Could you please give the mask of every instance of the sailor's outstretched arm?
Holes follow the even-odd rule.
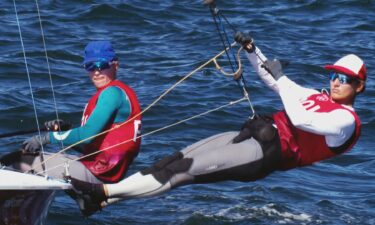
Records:
[[[304,99],[312,94],[319,93],[316,90],[308,88],[303,87],[288,78],[287,76],[283,76],[283,80],[282,84],[275,79],[275,77],[271,74],[269,70],[266,69],[266,66],[272,63],[272,59],[270,62],[263,54],[259,48],[254,46],[255,50],[251,53],[246,52],[246,54],[255,71],[262,80],[266,85],[277,93],[280,94],[281,84],[285,87],[299,99]]]
[[[283,76],[285,81],[282,83],[287,86],[288,86],[289,90],[296,96],[301,99],[305,98],[313,93],[316,93],[316,90],[311,89],[303,87],[294,82],[285,76],[284,76],[281,63],[277,60],[269,60],[261,51],[259,47],[255,45],[253,39],[249,33],[237,32],[235,36],[235,41],[241,45],[246,51],[246,55],[255,71],[262,80],[268,87],[274,91],[279,94],[280,92],[280,84],[277,82],[280,77]]]
[[[276,81],[272,76],[262,65],[268,60],[263,54],[259,48],[254,46],[255,48],[254,52],[250,53],[246,52],[247,57],[252,65],[255,71],[266,85],[273,90],[278,93],[279,89]]]

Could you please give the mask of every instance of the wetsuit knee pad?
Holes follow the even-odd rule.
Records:
[[[163,184],[164,184],[172,179],[171,178],[177,174],[182,173],[186,173],[190,168],[193,162],[193,159],[191,158],[181,158],[183,159],[176,160],[171,163],[170,163],[162,169],[153,173],[152,174],[156,180]]]
[[[175,161],[183,158],[183,154],[180,152],[175,152],[174,154],[167,156],[162,159],[156,163],[152,166],[148,168],[141,171],[141,174],[145,175],[154,173],[161,170],[171,163]]]

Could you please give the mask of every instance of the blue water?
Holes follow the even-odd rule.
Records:
[[[251,183],[225,182],[209,185],[198,185],[179,188],[159,197],[125,201],[109,207],[88,219],[83,218],[74,202],[62,193],[58,194],[50,209],[46,224],[192,224],[347,224],[375,224],[375,160],[373,145],[375,95],[373,73],[375,67],[373,59],[375,51],[375,2],[370,0],[337,0],[261,1],[240,0],[236,1],[218,1],[217,5],[237,29],[251,31],[256,43],[269,58],[277,57],[291,62],[284,71],[290,78],[307,87],[318,88],[328,88],[328,79],[321,66],[332,63],[345,54],[355,53],[365,60],[369,76],[366,92],[358,97],[355,107],[363,123],[362,136],[353,150],[345,155],[319,163],[311,167],[275,173],[263,180]],[[95,91],[81,65],[83,49],[88,41],[98,39],[108,39],[113,42],[121,60],[119,78],[136,89],[143,109],[180,78],[222,50],[221,44],[208,9],[199,0],[124,1],[114,0],[110,1],[47,0],[38,2],[40,9],[59,116],[78,125],[84,104]],[[0,80],[0,129],[2,133],[35,128],[36,124],[21,44],[12,0],[0,2]],[[241,93],[235,82],[219,73],[210,65],[181,84],[144,115],[143,128],[145,133],[238,99]],[[247,103],[242,103],[143,138],[142,151],[127,174],[133,173],[150,165],[162,157],[201,139],[220,132],[238,129],[250,113]],[[17,1],[18,13],[37,112],[40,123],[55,117],[54,106],[36,6],[34,1]],[[257,112],[272,112],[281,108],[280,100],[274,93],[265,87],[244,57],[245,77]],[[1,139],[0,153],[5,153],[16,150],[28,135]],[[220,62],[227,66],[226,60]]]

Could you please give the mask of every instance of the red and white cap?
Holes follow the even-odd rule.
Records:
[[[332,65],[327,65],[323,68],[334,71],[340,73],[363,80],[365,81],[367,77],[365,64],[364,63],[362,59],[361,59],[357,56],[353,54],[349,54],[341,58],[336,62]]]

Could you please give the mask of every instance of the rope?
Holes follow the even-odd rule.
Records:
[[[242,65],[240,57],[240,53],[243,49],[243,47],[240,47],[237,53],[238,68],[235,72],[231,73],[229,73],[223,70],[221,66],[218,63],[216,59],[214,60],[213,61],[215,65],[217,70],[218,70],[223,74],[226,76],[232,76],[235,78],[233,79],[238,79],[239,77],[242,73]]]
[[[235,71],[231,58],[228,52],[226,51],[227,57],[232,69],[233,73],[228,73],[224,72],[215,60],[214,62],[217,69],[224,74],[229,76],[233,76],[239,85],[243,93],[244,97],[246,97],[248,101],[250,110],[253,112],[251,118],[255,116],[255,111],[246,88],[246,84],[245,80],[243,76],[243,71],[241,67],[241,62],[239,54],[242,49],[242,46],[237,53],[237,59],[234,55],[233,51],[231,51],[233,55],[234,61],[238,61],[238,69]],[[236,32],[235,28],[221,12],[216,6],[214,1],[204,1],[209,6],[211,14],[221,41],[226,50],[226,46],[229,44],[229,39],[223,23],[221,18],[221,16],[234,32]]]
[[[240,47],[237,53],[238,69],[233,73],[228,73],[223,70],[217,62],[217,61],[215,58],[213,61],[216,67],[216,69],[226,76],[233,76],[235,80],[239,79],[242,74],[243,70],[242,69],[242,65],[240,55],[240,53],[243,49],[243,47]],[[248,100],[249,105],[251,112],[252,110],[252,116],[249,118],[253,118],[255,115],[255,111],[253,105],[251,101],[248,93],[245,87],[243,86],[242,88],[244,97]]]
[[[219,53],[189,73],[187,74],[177,82],[164,92],[155,100],[148,106],[142,111],[126,121],[113,128],[109,129],[97,134],[84,139],[62,149],[56,153],[52,155],[40,163],[34,166],[32,169],[36,166],[38,166],[44,164],[48,161],[54,158],[58,155],[77,145],[94,138],[107,133],[124,125],[128,123],[133,120],[140,115],[144,114],[147,111],[152,107],[177,86],[185,80],[190,77],[198,71],[205,67],[222,55],[226,52],[227,49],[235,45],[236,43],[234,42],[228,47],[224,50]]]
[[[16,2],[17,1],[13,0],[15,13],[17,25],[18,25],[18,29],[20,38],[21,45],[23,53],[24,61],[26,69],[30,91],[32,101],[36,123],[39,136],[38,135],[40,144],[41,142],[41,135],[37,112],[36,107],[35,101],[33,93],[30,75],[25,49],[23,39],[20,22],[19,20],[17,7]],[[41,156],[43,160],[44,150],[43,145],[40,146],[42,146],[41,149],[42,154]],[[45,170],[44,166],[43,165],[43,170]]]
[[[42,23],[39,6],[38,4],[38,0],[35,0],[39,21],[41,33],[42,39],[43,44],[44,48],[45,55],[47,66],[49,77],[50,83],[53,99],[55,111],[56,116],[57,120],[59,120],[59,116],[57,104],[55,94],[54,87],[52,79],[51,71],[47,49],[46,45],[44,32],[43,28]],[[63,149],[64,147],[64,145],[62,141],[60,141],[60,144]],[[59,131],[61,131],[60,129],[60,125],[59,127]]]
[[[246,96],[242,98],[235,101],[232,101],[226,104],[213,109],[207,111],[188,118],[184,119],[172,124],[163,127],[149,132],[145,134],[136,137],[136,139],[151,135],[152,134],[159,132],[172,127],[188,121],[202,116],[229,106],[236,104],[245,100],[246,100]],[[70,160],[69,163],[72,162],[77,161],[96,154],[100,152],[103,152],[114,147],[127,143],[135,140],[132,138],[130,139],[103,149],[97,151],[75,159]],[[50,168],[46,171],[50,171],[58,168],[62,166],[65,166],[65,163],[63,163]],[[38,175],[42,172],[38,172],[40,173],[35,173]]]

